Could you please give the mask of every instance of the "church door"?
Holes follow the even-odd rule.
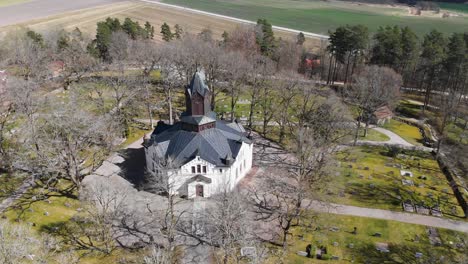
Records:
[[[202,185],[196,185],[196,196],[199,197],[204,197],[204,186]]]

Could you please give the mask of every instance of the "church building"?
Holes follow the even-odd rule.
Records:
[[[196,72],[185,92],[186,110],[180,115],[180,120],[172,125],[159,121],[150,138],[145,140],[144,144],[145,150],[147,169],[152,176],[161,181],[167,181],[168,185],[173,193],[189,198],[202,197],[208,197],[226,189],[232,190],[243,177],[248,173],[252,166],[253,144],[251,140],[246,137],[246,132],[242,125],[236,122],[227,122],[216,118],[216,113],[211,110],[211,92],[205,83],[204,76],[201,72]]]

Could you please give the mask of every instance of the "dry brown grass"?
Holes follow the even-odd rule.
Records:
[[[212,31],[215,38],[220,38],[224,31],[231,31],[241,24],[236,22],[206,15],[192,13],[166,7],[138,2],[132,2],[128,1],[76,11],[68,12],[59,15],[55,15],[45,18],[30,21],[12,26],[0,27],[0,36],[5,34],[9,31],[19,27],[27,27],[40,32],[63,28],[67,30],[72,30],[77,26],[84,32],[93,36],[96,29],[96,23],[108,17],[115,17],[122,19],[128,17],[143,23],[148,20],[155,28],[157,33],[155,37],[155,41],[162,41],[159,32],[160,26],[166,21],[172,28],[175,24],[179,24],[186,32],[197,33],[203,29],[208,28]],[[320,44],[320,39],[307,38],[306,47],[316,49]],[[297,34],[277,31],[275,34],[284,39],[295,39]]]

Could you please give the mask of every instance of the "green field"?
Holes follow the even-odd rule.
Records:
[[[468,4],[458,3],[453,3],[441,2],[436,3],[440,6],[440,8],[451,11],[468,13]]]
[[[163,0],[163,2],[211,12],[255,21],[259,18],[267,18],[272,24],[320,34],[327,34],[328,31],[334,29],[338,26],[348,24],[363,24],[368,26],[374,33],[379,26],[392,25],[409,26],[416,32],[421,35],[429,31],[433,28],[446,33],[457,32],[462,32],[468,28],[468,17],[452,17],[447,19],[443,19],[439,17],[421,16],[422,17],[409,16],[407,8],[358,4],[346,2],[336,2],[293,0],[238,0],[234,1],[226,0]]]
[[[383,127],[395,133],[401,137],[408,142],[414,145],[422,145],[423,139],[421,133],[418,128],[394,119],[393,119],[389,121],[391,122],[387,122]]]

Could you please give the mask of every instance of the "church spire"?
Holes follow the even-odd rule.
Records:
[[[208,115],[211,111],[211,106],[210,102],[211,96],[210,97],[211,92],[205,83],[205,77],[203,73],[197,71],[193,76],[189,86],[186,90],[185,94],[186,98],[186,114],[190,116],[204,116]]]

